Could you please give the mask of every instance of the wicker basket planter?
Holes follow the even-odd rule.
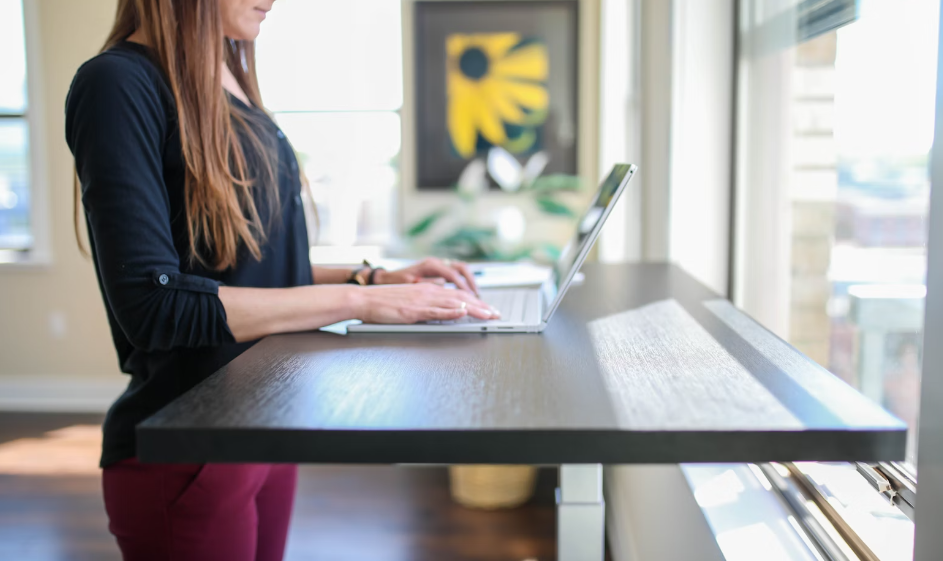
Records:
[[[457,465],[449,467],[451,493],[454,500],[464,506],[477,509],[493,509],[512,508],[523,504],[529,500],[534,492],[537,469],[531,466],[505,465]]]

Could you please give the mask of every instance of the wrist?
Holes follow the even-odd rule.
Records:
[[[358,269],[356,268],[351,268],[347,269],[339,269],[343,272],[343,276],[338,279],[337,284],[348,284],[351,279]]]
[[[344,315],[350,319],[354,319],[363,321],[367,305],[366,302],[367,291],[360,286],[349,284],[343,286],[344,295],[343,299],[345,312]]]

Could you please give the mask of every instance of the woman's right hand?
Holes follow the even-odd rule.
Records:
[[[357,287],[356,318],[366,323],[391,324],[410,324],[426,321],[441,321],[458,320],[467,315],[482,320],[499,319],[501,314],[465,290],[448,288],[428,283],[415,284]]]

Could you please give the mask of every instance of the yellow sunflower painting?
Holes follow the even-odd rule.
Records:
[[[549,74],[549,59],[546,47],[542,42],[523,38],[519,33],[506,32],[479,34],[451,34],[446,39],[447,70],[446,74],[448,103],[447,127],[455,153],[466,159],[472,158],[481,148],[480,139],[487,145],[503,147],[514,153],[528,151],[537,139],[536,129],[546,120],[550,97],[545,83]]]

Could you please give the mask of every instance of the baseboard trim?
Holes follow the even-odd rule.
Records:
[[[102,377],[89,378],[61,375],[0,375],[0,411],[15,412],[97,413],[104,413],[127,386],[128,378],[119,374],[106,378]]]

